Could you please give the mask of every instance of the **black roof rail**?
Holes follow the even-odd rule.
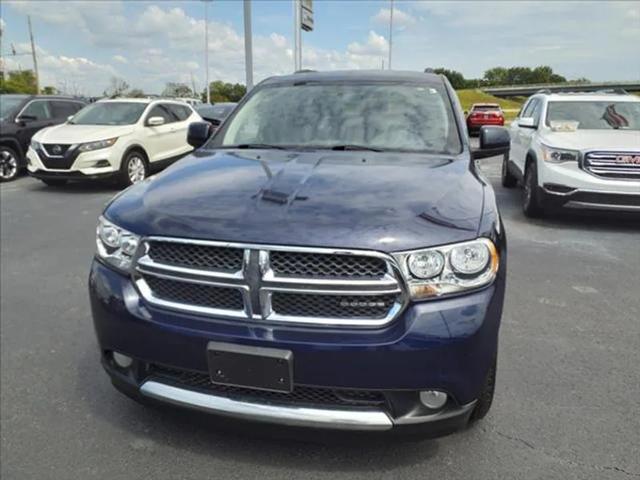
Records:
[[[310,73],[317,72],[316,70],[310,69],[302,69],[294,72],[294,74],[306,73]]]
[[[552,93],[550,89],[546,88],[538,90],[535,94],[550,94]]]

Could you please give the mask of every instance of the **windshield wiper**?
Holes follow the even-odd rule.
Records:
[[[339,151],[367,151],[382,152],[383,149],[354,144],[344,144],[342,145],[335,145],[330,147],[330,150]]]
[[[276,145],[259,143],[243,143],[245,144],[229,145],[225,145],[221,146],[224,148],[247,149],[279,149],[284,150],[288,149],[288,147]]]

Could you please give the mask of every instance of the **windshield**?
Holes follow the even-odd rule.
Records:
[[[640,102],[580,101],[570,101],[566,102],[549,102],[547,109],[546,125],[553,128],[555,125],[570,122],[578,129],[585,130],[602,130],[617,129],[640,130]]]
[[[245,144],[260,144],[297,147],[329,148],[347,145],[385,150],[420,151],[435,153],[460,153],[461,145],[447,93],[443,86],[412,84],[326,84],[289,85],[265,87],[255,92],[229,122],[221,142],[222,146]]]
[[[103,103],[94,103],[84,108],[75,115],[69,123],[81,125],[127,125],[136,123],[147,106],[147,103],[129,102],[105,102]]]
[[[4,119],[8,117],[23,103],[27,96],[8,96],[2,95],[0,98],[0,119],[4,120]]]

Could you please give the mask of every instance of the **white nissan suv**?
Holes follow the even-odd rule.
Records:
[[[569,93],[553,93],[542,91],[529,98],[510,127],[511,145],[509,158],[502,161],[502,184],[506,187],[515,187],[519,182],[524,186],[523,209],[527,217],[541,216],[547,207],[561,207],[631,211],[640,212],[640,98],[623,92]]]
[[[30,174],[48,185],[60,185],[71,179],[114,178],[125,186],[142,181],[153,170],[158,170],[194,149],[187,143],[187,131],[190,123],[203,120],[191,107],[183,102],[153,99],[120,99],[102,100],[85,107],[63,124],[43,129],[34,135],[27,153],[27,168]]]

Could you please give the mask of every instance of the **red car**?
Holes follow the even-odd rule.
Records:
[[[488,103],[476,103],[478,104],[473,104],[466,118],[467,127],[470,134],[477,134],[481,126],[485,125],[498,126],[504,126],[504,115],[502,109],[498,104]]]

